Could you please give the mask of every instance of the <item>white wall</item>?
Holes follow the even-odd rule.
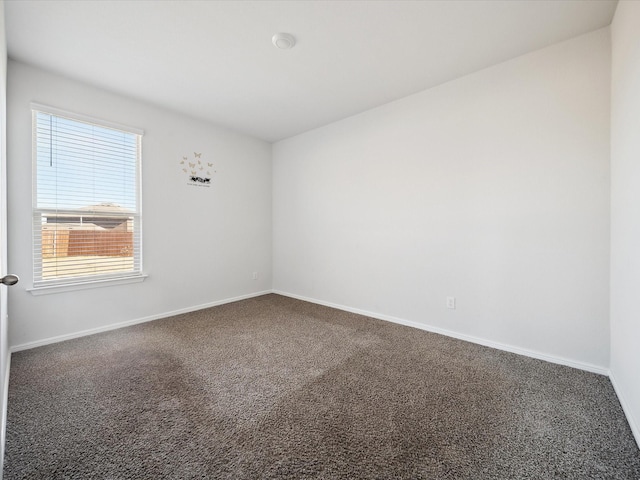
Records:
[[[271,286],[271,144],[60,77],[10,60],[8,68],[8,96],[9,268],[23,279],[10,293],[10,344],[14,346],[122,322],[153,316],[268,290]],[[25,290],[32,286],[31,227],[31,116],[30,105],[32,101],[143,129],[143,228],[144,270],[149,276],[144,283],[38,296],[34,296]],[[202,152],[202,158],[215,164],[211,188],[190,187],[178,163],[182,156]],[[253,271],[259,272],[259,280],[252,280]]]
[[[5,174],[6,156],[6,88],[7,58],[5,25],[4,16],[4,1],[0,0],[0,183],[0,212],[6,207],[6,178]],[[7,303],[7,288],[3,286],[0,290],[0,304],[4,307],[0,309],[0,419],[0,473],[3,467],[5,439],[6,402],[5,389],[6,375],[9,361],[8,334],[8,320],[6,315]],[[3,235],[6,230],[5,220],[4,216],[0,216],[0,241],[4,244],[0,246],[2,258],[0,264],[4,263],[6,256],[6,248]]]
[[[521,57],[319,129],[276,143],[273,150],[274,289],[280,292],[391,317],[604,369],[609,361],[609,127],[610,51],[609,32],[606,28]],[[445,296],[457,297],[457,310],[446,310]]]
[[[640,284],[640,27],[640,2],[622,1],[618,4],[612,27],[611,152],[612,199],[611,205],[611,375],[637,440],[640,446],[640,306],[638,288]]]

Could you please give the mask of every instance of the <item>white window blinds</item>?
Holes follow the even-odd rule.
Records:
[[[34,277],[34,288],[81,283],[140,275],[142,271],[140,189],[141,131],[89,121],[85,118],[44,107],[33,106],[34,175],[33,239]]]

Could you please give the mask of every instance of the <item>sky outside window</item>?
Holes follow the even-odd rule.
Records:
[[[116,204],[133,212],[137,211],[136,202],[136,186],[138,135],[52,115],[37,111],[37,209],[76,209],[106,203]]]

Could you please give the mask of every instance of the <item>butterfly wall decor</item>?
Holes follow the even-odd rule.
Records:
[[[179,159],[178,163],[183,174],[187,174],[187,184],[192,186],[205,187],[211,187],[211,175],[216,172],[213,168],[213,162],[202,161],[203,152],[193,152],[193,153],[192,161],[190,161],[189,156],[184,155]],[[207,166],[206,171],[206,177],[204,176],[205,172],[205,165]],[[198,174],[203,176],[197,176]]]

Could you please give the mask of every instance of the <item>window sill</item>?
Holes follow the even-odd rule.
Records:
[[[129,277],[124,277],[112,279],[98,280],[68,284],[37,287],[26,290],[36,296],[82,290],[110,286],[137,283],[143,282],[148,276],[143,274]]]

